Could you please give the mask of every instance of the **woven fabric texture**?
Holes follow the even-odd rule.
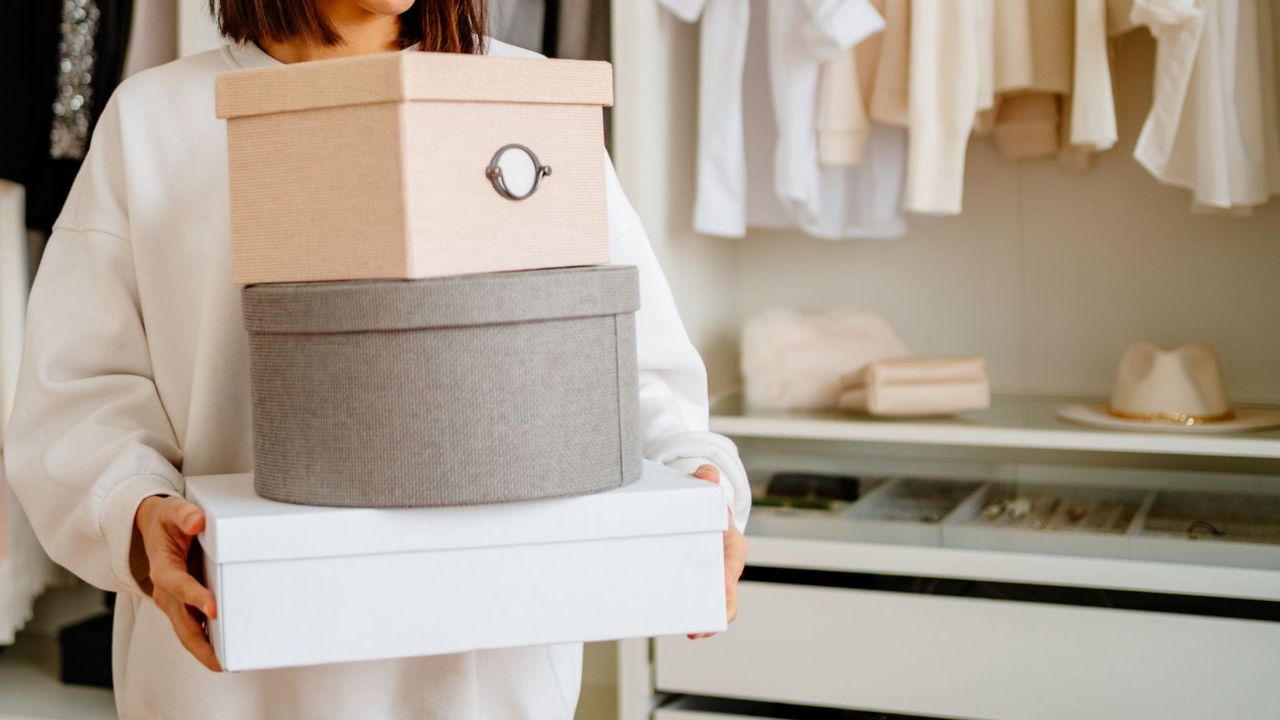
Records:
[[[395,52],[250,70],[218,76],[216,98],[218,116],[227,118],[234,281],[243,284],[386,278],[416,278],[608,263],[602,106],[612,104],[612,73],[608,62],[543,60],[413,52]],[[530,198],[514,202],[496,192],[485,172],[496,151],[511,143],[526,145],[552,171]]]
[[[254,69],[220,75],[216,81],[216,114],[223,119],[372,103],[424,101],[560,104],[613,105],[612,65],[599,61],[536,59],[421,52],[391,52]]]
[[[242,295],[250,338],[256,490],[265,498],[301,504],[368,507],[406,507],[504,502],[594,492],[616,487],[639,478],[638,399],[634,312],[638,305],[638,279],[634,267],[604,267],[402,282],[390,281],[248,287]]]

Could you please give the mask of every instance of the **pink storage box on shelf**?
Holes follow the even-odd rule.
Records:
[[[388,278],[410,279],[476,273],[602,264],[609,261],[604,172],[603,107],[613,104],[611,65],[602,62],[505,58],[406,51],[249,70],[219,76],[216,86],[217,115],[227,121],[234,280],[243,284]]]

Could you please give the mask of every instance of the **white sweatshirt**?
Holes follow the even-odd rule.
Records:
[[[139,589],[129,564],[134,513],[147,495],[183,493],[184,477],[252,470],[246,336],[242,326],[239,290],[231,281],[225,125],[214,114],[213,80],[219,73],[277,63],[255,46],[234,46],[178,60],[127,79],[111,98],[51,239],[32,293],[19,391],[4,450],[8,476],[47,551],[55,560],[98,587],[122,593],[116,607],[113,657],[118,709],[122,718],[224,719],[285,718],[569,718],[576,704],[581,672],[581,645],[512,649],[427,658],[236,674],[215,674],[204,669],[181,647],[167,619]],[[644,455],[688,471],[707,459],[720,467],[737,522],[744,523],[750,501],[745,474],[730,441],[707,432],[706,373],[683,328],[665,278],[609,163],[607,196],[613,262],[639,266],[642,306],[637,318]],[[491,54],[532,55],[493,41]],[[376,589],[370,588],[370,607],[378,604]]]

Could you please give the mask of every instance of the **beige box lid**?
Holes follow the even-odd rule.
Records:
[[[608,62],[531,58],[512,58],[461,54],[405,51],[300,63],[223,74],[216,79],[216,114],[220,119],[362,104],[414,101],[613,105],[612,67]]]

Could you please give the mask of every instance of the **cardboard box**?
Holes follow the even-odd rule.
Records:
[[[207,512],[207,529],[202,535],[206,580],[218,599],[219,617],[208,624],[211,640],[224,669],[237,671],[452,653],[481,649],[723,630],[726,626],[722,534],[726,526],[724,499],[719,488],[646,461],[640,481],[600,494],[510,504],[413,509],[355,509],[286,505],[257,497],[250,474],[188,478],[187,497]]]
[[[603,107],[613,103],[612,68],[603,62],[507,58],[407,51],[302,63],[223,74],[216,81],[216,113],[227,120],[233,277],[240,284],[363,279],[409,279],[476,273],[603,264],[609,260],[605,197]]]

